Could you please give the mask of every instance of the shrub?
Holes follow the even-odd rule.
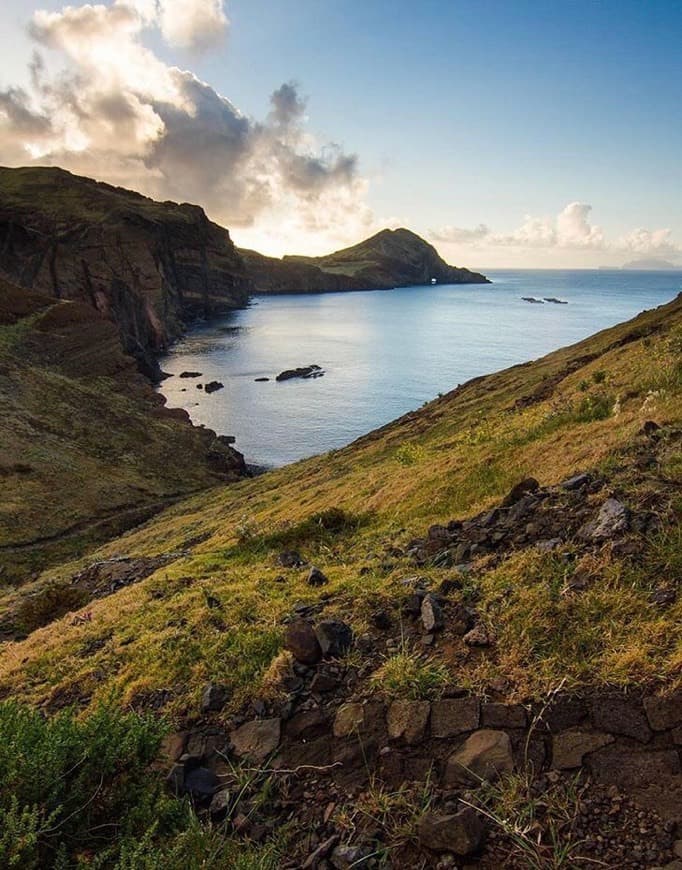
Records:
[[[37,629],[46,625],[72,611],[77,610],[89,601],[89,596],[85,591],[65,581],[55,581],[48,583],[36,591],[23,595],[17,606],[14,619],[17,629],[28,634]]]

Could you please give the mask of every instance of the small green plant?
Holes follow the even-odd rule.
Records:
[[[389,657],[374,674],[371,681],[374,688],[391,698],[395,698],[415,700],[430,699],[437,696],[450,678],[445,666],[430,659],[421,657],[417,652],[404,650]]]
[[[471,802],[465,799],[461,801],[476,809],[504,833],[511,844],[515,857],[531,870],[569,870],[575,866],[581,842],[574,837],[573,830],[574,824],[579,812],[580,799],[585,789],[580,780],[580,775],[555,781],[542,794],[534,790],[532,773],[527,771],[504,776],[494,783],[482,782]]]
[[[424,457],[425,453],[424,449],[420,445],[407,443],[400,446],[395,453],[395,457],[399,464],[406,466],[411,466],[421,461]]]
[[[590,386],[589,382],[584,379],[580,381],[579,386],[579,390],[584,393],[588,391]]]
[[[611,416],[615,402],[614,397],[605,393],[598,393],[587,395],[582,399],[577,408],[575,414],[575,418],[577,422],[587,423],[605,419]]]
[[[602,384],[606,382],[607,378],[607,372],[601,369],[596,371],[592,374],[592,379],[595,384]]]

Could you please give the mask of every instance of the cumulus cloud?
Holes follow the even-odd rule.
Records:
[[[193,201],[204,205],[212,216],[230,226],[249,226],[267,216],[296,214],[300,229],[331,230],[345,210],[356,228],[371,225],[373,217],[365,202],[366,182],[360,175],[357,158],[334,143],[319,146],[306,128],[306,102],[295,83],[284,83],[272,93],[268,114],[261,122],[245,115],[225,97],[190,72],[166,64],[142,42],[148,28],[157,28],[169,44],[197,50],[223,37],[229,24],[221,0],[116,0],[112,3],[68,6],[57,12],[37,11],[28,28],[38,50],[30,64],[31,90],[8,87],[0,92],[0,160],[7,164],[34,162],[57,164],[75,171],[136,188],[152,196]],[[58,73],[48,73],[42,56],[46,50],[57,52],[65,63]]]
[[[671,229],[650,230],[641,228],[636,229],[616,240],[609,241],[601,227],[590,222],[592,206],[586,203],[576,201],[568,204],[554,217],[540,217],[526,215],[519,227],[510,233],[497,233],[484,224],[468,229],[448,225],[430,231],[430,237],[436,241],[467,246],[478,249],[496,247],[510,247],[524,249],[553,249],[614,252],[625,253],[681,255],[682,251],[673,241]]]

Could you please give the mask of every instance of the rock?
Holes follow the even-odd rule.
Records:
[[[302,870],[317,870],[322,860],[327,857],[338,840],[339,836],[335,834],[322,842],[306,859],[302,866]]]
[[[179,378],[196,378],[202,376],[201,372],[188,371],[184,371],[179,374]]]
[[[321,377],[325,373],[319,365],[311,365],[309,366],[299,367],[295,369],[286,370],[280,373],[276,377],[276,381],[280,382],[296,378],[308,379],[312,378]]]
[[[614,742],[614,737],[609,734],[576,730],[568,730],[555,735],[553,739],[553,767],[560,769],[573,769],[581,766],[585,756],[609,744]]]
[[[606,747],[591,755],[588,761],[590,769],[598,782],[614,785],[627,789],[642,786],[650,788],[653,783],[662,784],[680,776],[680,758],[678,752],[672,749],[651,751],[625,750],[614,747]]]
[[[657,731],[670,729],[682,724],[682,692],[679,691],[669,696],[651,696],[644,699],[644,707],[650,724],[653,729]]]
[[[539,488],[539,482],[534,478],[530,477],[521,481],[515,485],[502,502],[502,507],[510,507],[522,499],[526,495],[536,492]]]
[[[307,620],[298,619],[288,624],[285,635],[284,648],[290,652],[299,663],[306,665],[315,665],[322,657],[322,650],[315,629]]]
[[[353,642],[353,630],[345,623],[338,620],[323,620],[315,627],[315,633],[324,658],[337,658],[341,657],[349,651]]]
[[[627,531],[629,520],[629,511],[622,503],[613,498],[609,498],[602,505],[596,518],[582,526],[578,534],[584,540],[599,542],[612,538]]]
[[[560,487],[567,491],[573,491],[578,490],[590,483],[592,479],[591,475],[587,473],[582,473],[573,476],[561,482]]]
[[[324,671],[318,670],[313,679],[310,685],[310,692],[314,694],[324,694],[334,691],[339,687],[340,683],[338,676],[328,673]]]
[[[318,568],[312,565],[307,578],[307,583],[311,586],[320,586],[328,584],[328,579],[324,573]]]
[[[225,386],[221,382],[217,381],[210,381],[205,386],[205,392],[210,394],[214,392],[223,388]]]
[[[450,540],[451,534],[446,526],[436,524],[429,527],[427,534],[428,539],[432,541],[437,541],[446,542]]]
[[[433,737],[440,738],[452,737],[478,728],[480,716],[480,704],[477,698],[468,697],[460,698],[445,699],[433,702],[431,706],[431,733]]]
[[[216,775],[212,771],[207,768],[201,767],[196,768],[185,771],[184,788],[185,792],[195,801],[201,803],[208,803],[219,787],[219,781]]]
[[[222,789],[214,794],[209,807],[209,813],[214,821],[219,821],[225,818],[228,814],[232,805],[232,796],[228,789]]]
[[[479,814],[471,807],[467,807],[454,814],[444,815],[428,810],[421,818],[418,825],[418,834],[419,842],[422,847],[434,852],[445,852],[452,853],[460,857],[465,857],[477,852],[482,843],[485,827],[483,820]]]
[[[656,433],[660,431],[661,427],[656,422],[651,420],[647,420],[643,425],[640,431],[642,434],[648,437],[652,437]]]
[[[641,742],[648,742],[652,736],[642,704],[637,700],[619,697],[612,697],[595,698],[592,703],[591,717],[594,727],[601,731],[633,738]]]
[[[462,639],[468,646],[485,647],[490,646],[491,640],[487,628],[480,622],[464,635]]]
[[[267,382],[271,379],[268,377],[260,377],[253,380],[256,382]]]
[[[229,692],[225,686],[211,683],[206,686],[202,694],[201,705],[201,713],[221,711],[229,698]]]
[[[350,868],[356,868],[360,869],[368,866],[367,863],[368,854],[367,850],[360,846],[344,845],[340,845],[335,847],[331,855],[331,865],[338,870],[350,870]]]
[[[505,729],[525,728],[527,724],[527,713],[525,708],[519,704],[511,704],[495,703],[491,702],[482,704],[481,709],[481,723],[484,728]]]
[[[261,764],[279,747],[281,731],[281,722],[279,718],[271,719],[254,720],[244,724],[231,733],[230,737],[233,749],[236,755],[240,757],[248,757]]]
[[[444,624],[443,619],[442,609],[435,596],[429,593],[425,595],[421,603],[420,610],[421,618],[425,631],[429,633],[442,629]]]
[[[293,740],[303,740],[308,741],[313,738],[328,734],[330,723],[330,718],[328,713],[318,707],[313,709],[300,712],[294,716],[286,723],[285,730],[286,735]]]
[[[446,786],[469,785],[479,785],[481,780],[493,781],[503,774],[513,772],[514,762],[510,738],[504,731],[482,729],[470,735],[462,746],[447,758],[444,780]]]
[[[296,551],[281,551],[276,558],[279,565],[285,568],[297,568],[302,566],[305,564],[299,553]]]
[[[353,702],[342,705],[337,711],[333,727],[333,733],[335,737],[340,738],[346,737],[354,733],[363,725],[364,719],[364,708],[361,703]]]
[[[390,705],[387,716],[388,736],[394,740],[402,739],[411,746],[419,743],[424,739],[430,713],[430,703],[426,701],[397,700]]]

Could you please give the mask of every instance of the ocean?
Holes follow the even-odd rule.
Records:
[[[682,272],[489,270],[490,285],[442,285],[378,291],[255,297],[251,306],[212,322],[195,325],[161,360],[161,369],[172,375],[159,386],[170,407],[185,407],[194,422],[236,437],[236,446],[252,465],[274,467],[337,448],[475,377],[536,358],[673,299],[682,289]],[[324,377],[276,382],[275,377],[281,370],[313,364],[323,367]],[[225,387],[208,395],[196,386],[216,379]],[[523,296],[560,299],[568,304],[525,302]],[[200,378],[178,378],[182,371],[201,371]]]

